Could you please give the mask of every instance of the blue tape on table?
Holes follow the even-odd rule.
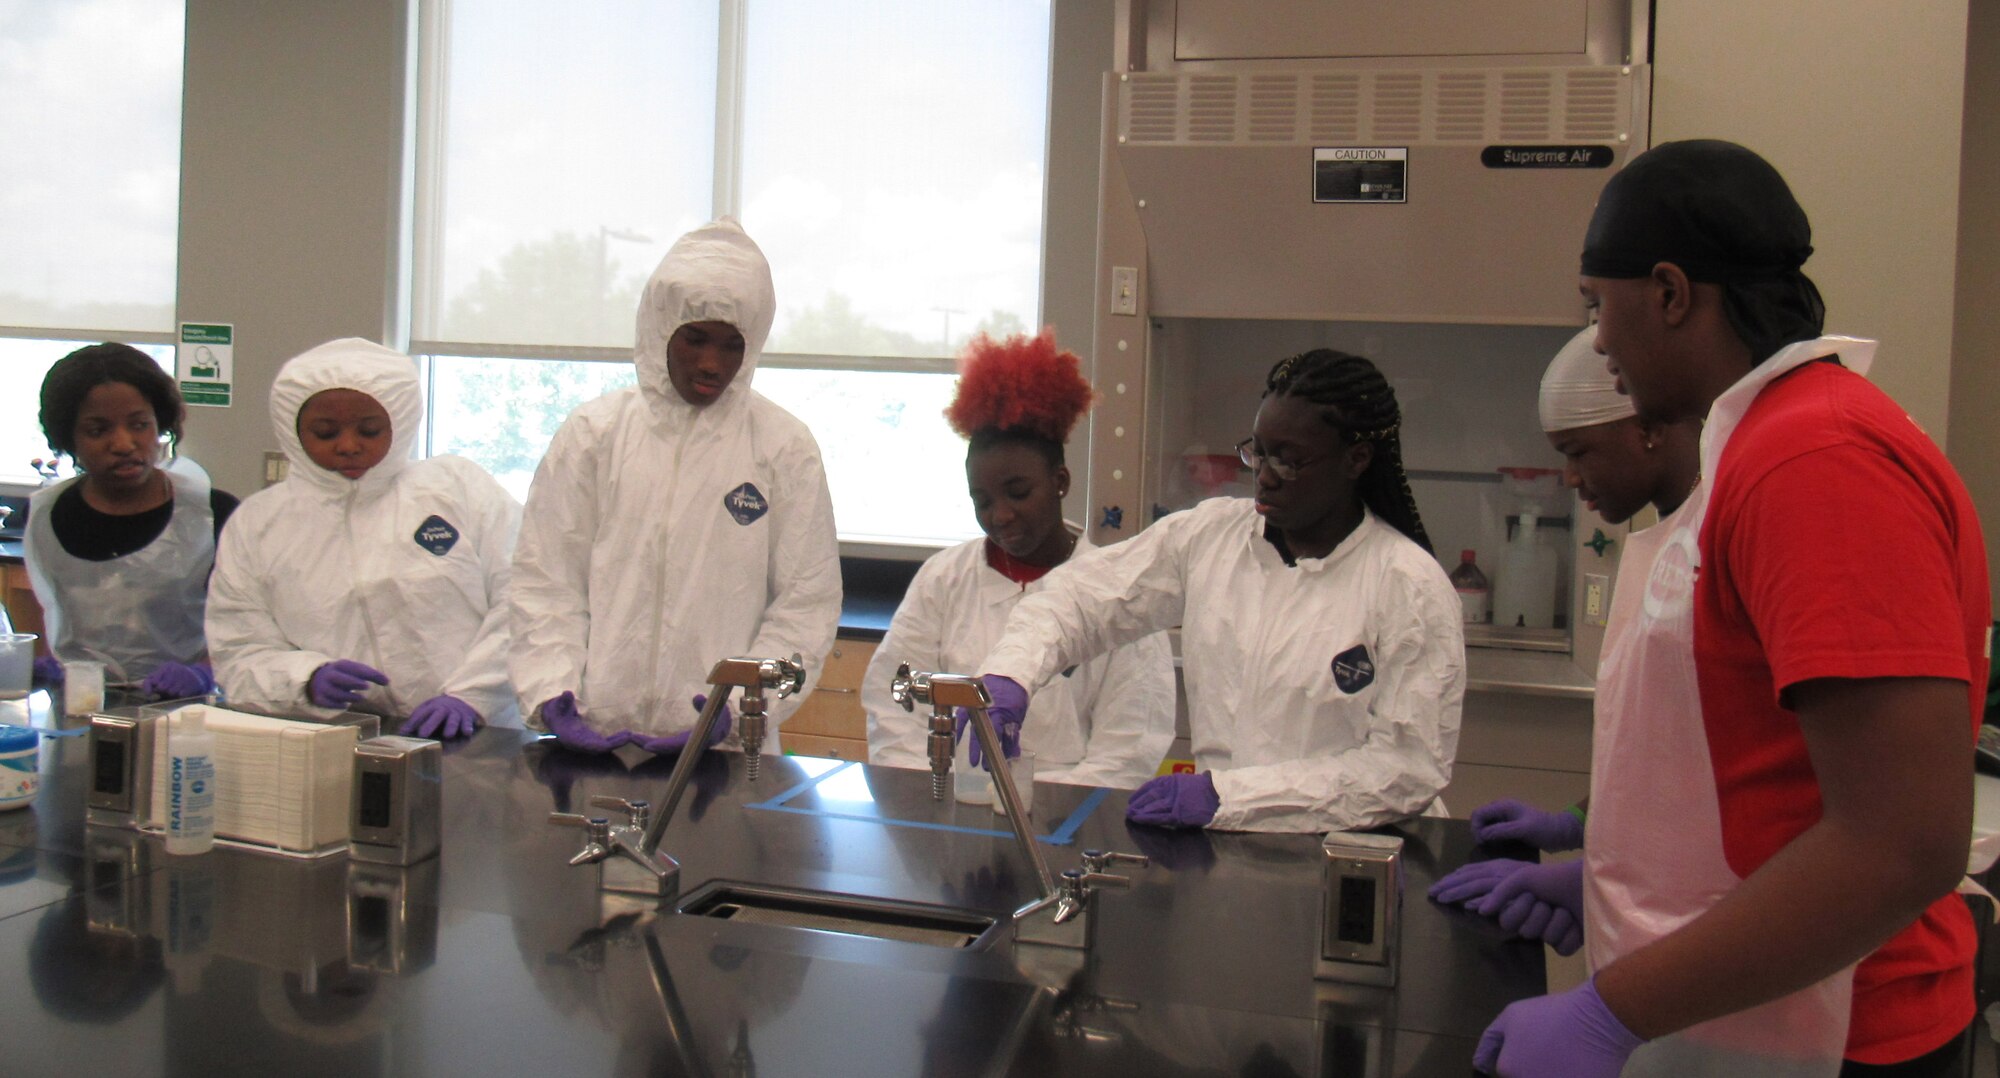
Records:
[[[858,765],[851,761],[844,762],[789,789],[766,801],[749,804],[747,808],[892,826],[1012,839],[1012,830],[981,828],[847,812],[823,808],[805,808],[785,803],[812,790],[822,782]],[[1035,837],[1042,843],[1059,846],[1072,844],[1081,826],[1098,808],[1110,793],[1106,788],[1094,789],[1051,833]]]

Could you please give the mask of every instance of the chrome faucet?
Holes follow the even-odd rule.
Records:
[[[1011,775],[1011,767],[987,712],[993,701],[981,681],[973,676],[913,671],[908,663],[900,664],[891,685],[892,698],[910,712],[918,702],[931,706],[929,745],[933,798],[942,801],[952,761],[952,709],[964,708],[993,778],[993,792],[1022,852],[1034,868],[1040,895],[1011,914],[1018,942],[1081,949],[1090,947],[1095,889],[1102,886],[1129,886],[1130,879],[1102,871],[1116,862],[1149,864],[1150,860],[1140,855],[1092,850],[1084,852],[1084,869],[1064,871],[1060,883],[1052,874],[1038,842],[1029,829],[1027,815]]]
[[[932,796],[934,801],[944,801],[949,786],[951,767],[954,754],[954,719],[949,705],[935,699],[932,689],[932,674],[913,671],[907,662],[898,666],[890,688],[892,700],[908,712],[914,712],[915,705],[923,704],[931,707],[927,745],[932,781]],[[991,703],[981,684],[979,698]]]
[[[1092,849],[1082,852],[1082,868],[1063,871],[1058,892],[1025,906],[1015,914],[1017,942],[1089,950],[1094,943],[1094,908],[1097,889],[1106,886],[1124,888],[1131,885],[1129,877],[1108,873],[1103,869],[1120,862],[1144,866],[1150,864],[1150,859],[1141,855]]]
[[[598,864],[600,890],[668,899],[678,896],[680,866],[673,857],[659,851],[659,845],[733,688],[744,689],[742,737],[746,776],[752,782],[759,778],[761,751],[766,732],[766,691],[783,698],[800,690],[806,677],[800,655],[788,659],[731,658],[719,662],[711,671],[709,696],[672,771],[662,809],[654,814],[651,802],[599,795],[589,799],[592,807],[623,809],[628,822],[614,827],[607,818],[566,813],[551,813],[550,823],[581,828],[586,832],[584,847],[568,861],[572,865]]]

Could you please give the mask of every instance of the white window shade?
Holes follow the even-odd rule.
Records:
[[[176,275],[184,15],[179,0],[67,0],[61,3],[8,4],[0,8],[0,153],[0,314],[0,326],[96,331],[89,335],[162,336],[172,332]]]
[[[938,3],[933,0],[886,0],[864,5],[829,5],[810,0],[757,0],[749,5],[743,118],[742,217],[772,262],[780,308],[767,352],[895,357],[951,355],[978,327],[1003,332],[1038,328],[1050,13],[1045,2]]]
[[[427,88],[413,336],[417,350],[453,351],[437,343],[629,347],[640,286],[674,238],[709,218],[713,195],[718,19],[715,3],[612,0],[557,5],[535,0],[427,4]]]

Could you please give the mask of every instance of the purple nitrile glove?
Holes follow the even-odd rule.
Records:
[[[1583,943],[1583,865],[1580,860],[1560,863],[1526,865],[1503,879],[1475,906],[1468,906],[1482,915],[1495,917],[1503,929],[1529,939],[1542,939],[1564,956],[1574,953]]]
[[[32,679],[34,683],[53,685],[58,685],[64,682],[63,663],[51,656],[36,656],[33,660]]]
[[[1486,896],[1502,881],[1521,868],[1529,867],[1534,863],[1516,859],[1496,858],[1466,864],[1433,883],[1427,892],[1429,898],[1439,903],[1451,905],[1468,905]]]
[[[477,710],[468,703],[454,696],[442,694],[419,704],[398,731],[401,735],[448,740],[469,736],[482,725],[482,719]]]
[[[1003,750],[1010,759],[1018,756],[1020,732],[1029,707],[1029,695],[1023,686],[1012,679],[1001,675],[986,674],[979,677],[991,700],[988,716],[1003,746]],[[980,750],[975,742],[970,754],[971,763],[980,764]]]
[[[691,727],[676,734],[655,738],[628,732],[630,742],[655,755],[677,754],[685,748],[691,739],[693,731]],[[725,702],[711,730],[708,745],[712,747],[722,741],[731,729],[732,715]],[[697,712],[706,706],[707,698],[705,694],[693,696],[692,703]]]
[[[360,700],[370,684],[387,685],[389,680],[385,674],[364,664],[349,659],[337,659],[324,664],[313,672],[308,683],[308,697],[317,706],[328,708],[347,708]]]
[[[1544,852],[1561,852],[1581,848],[1584,844],[1584,823],[1571,812],[1547,812],[1513,799],[1499,799],[1474,810],[1470,818],[1474,840],[1480,843],[1509,840],[1525,842]]]
[[[1202,827],[1211,822],[1219,809],[1220,801],[1210,772],[1176,773],[1156,777],[1137,788],[1129,798],[1127,820],[1136,823],[1167,827]]]
[[[545,702],[538,708],[544,725],[555,736],[563,747],[579,752],[594,753],[609,753],[628,743],[632,736],[627,732],[619,732],[608,736],[600,734],[591,727],[577,708],[574,691],[567,691]]]
[[[177,699],[206,695],[214,690],[215,682],[210,668],[205,664],[184,664],[170,661],[162,664],[146,677],[141,684],[141,692],[147,695],[167,699]]]
[[[969,762],[974,766],[983,766],[984,753],[977,735],[969,729],[972,721],[970,710],[963,708],[954,708],[954,743],[963,738],[969,738],[968,753]],[[995,720],[994,731],[1001,745],[1003,753],[1011,760],[1020,757],[1020,726],[1017,722],[1003,723]],[[989,709],[989,720],[998,712]]]
[[[1594,979],[1566,992],[1519,1001],[1505,1008],[1485,1031],[1475,1051],[1473,1067],[1481,1073],[1512,1078],[1558,1075],[1568,1078],[1617,1078],[1629,1056],[1645,1041],[1633,1033],[1610,1011],[1595,989]]]

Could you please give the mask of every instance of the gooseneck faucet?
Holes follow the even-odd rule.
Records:
[[[806,674],[799,654],[788,659],[728,658],[716,664],[709,676],[710,692],[670,776],[664,802],[657,813],[647,801],[596,795],[589,800],[593,807],[624,809],[628,817],[624,826],[613,826],[608,818],[552,812],[549,822],[585,829],[586,844],[570,861],[571,865],[598,864],[601,890],[673,899],[679,892],[679,862],[658,849],[701,755],[708,749],[711,735],[732,689],[743,689],[741,737],[747,778],[754,783],[759,777],[761,752],[766,733],[767,691],[783,699],[802,688]]]
[[[1150,859],[1139,855],[1091,850],[1084,852],[1082,869],[1065,870],[1059,882],[1051,872],[1039,844],[1029,828],[1027,814],[1011,776],[1011,768],[988,713],[992,700],[980,679],[973,676],[913,671],[908,663],[900,664],[891,685],[891,697],[908,712],[920,703],[931,707],[929,751],[934,799],[943,800],[952,761],[953,709],[964,708],[993,778],[993,790],[1021,851],[1035,869],[1039,896],[1013,912],[1016,941],[1087,950],[1093,938],[1091,914],[1096,888],[1103,886],[1129,887],[1130,879],[1103,871],[1117,861],[1146,865]]]

